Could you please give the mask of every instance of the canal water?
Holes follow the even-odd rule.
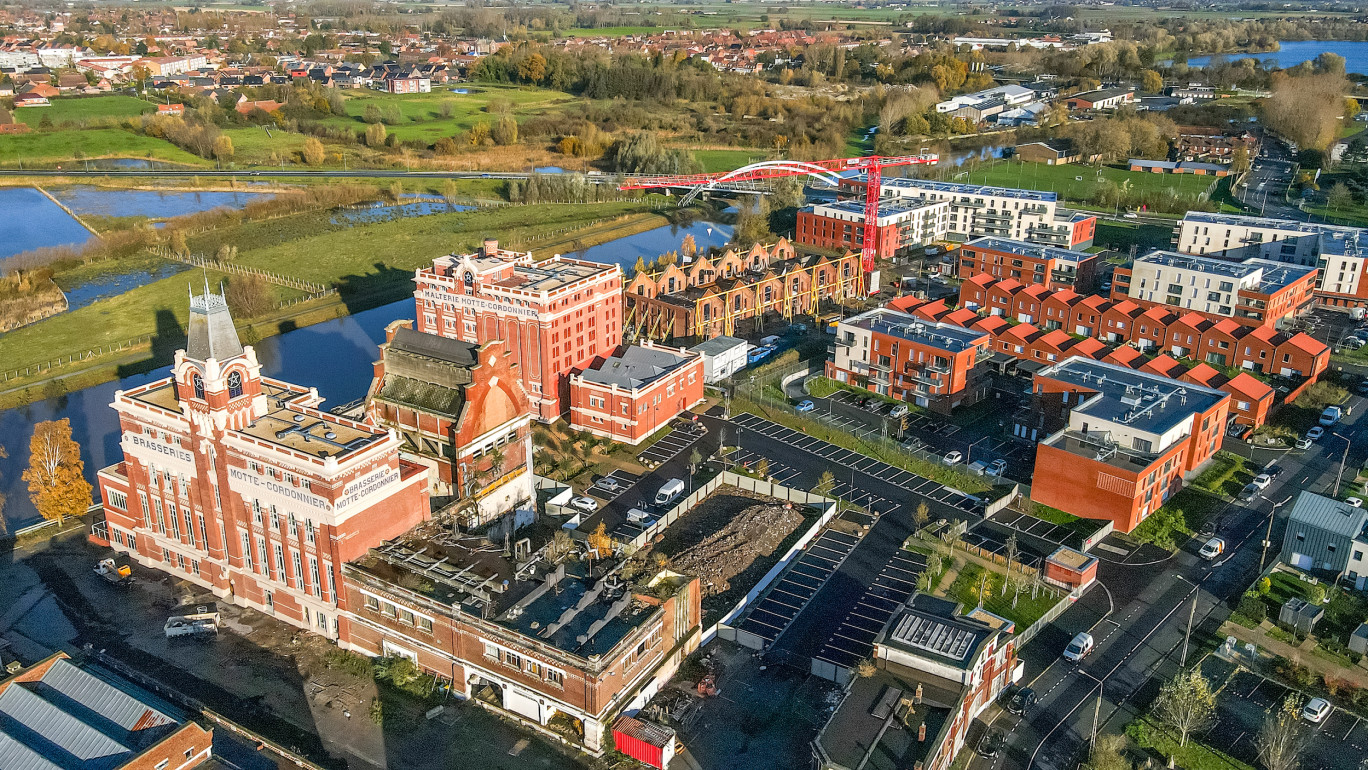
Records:
[[[409,299],[265,339],[255,346],[265,375],[317,388],[325,400],[324,408],[345,404],[365,396],[385,326],[394,320],[414,318],[414,303]],[[96,471],[120,459],[117,414],[109,407],[117,390],[128,389],[167,376],[169,366],[144,375],[133,376],[14,409],[0,411],[0,444],[8,451],[8,458],[0,459],[0,492],[8,497],[3,514],[12,529],[38,520],[20,476],[29,459],[28,442],[36,422],[65,418],[71,419],[74,438],[81,444],[87,479],[94,483]],[[629,272],[639,255],[651,261],[665,251],[677,250],[686,233],[694,235],[700,249],[724,245],[730,238],[731,226],[701,221],[686,227],[665,226],[585,250],[574,256],[623,266]]]
[[[1218,55],[1229,61],[1233,61],[1246,58],[1253,58],[1261,62],[1272,59],[1278,68],[1286,69],[1314,59],[1323,52],[1333,53],[1346,58],[1346,72],[1368,74],[1368,42],[1352,41],[1281,41],[1279,50],[1275,52],[1251,53],[1234,53]],[[1211,62],[1212,56],[1190,57],[1187,62],[1190,67],[1205,67]]]

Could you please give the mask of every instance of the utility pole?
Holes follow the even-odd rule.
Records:
[[[1264,539],[1259,568],[1259,574],[1263,573],[1268,549],[1271,543],[1271,530],[1276,514],[1277,509],[1286,503],[1291,500],[1291,495],[1281,502],[1275,503],[1270,513],[1266,534]]]
[[[1347,455],[1351,445],[1350,439],[1338,433],[1334,433],[1333,435],[1345,441],[1346,442],[1338,474],[1337,475],[1333,496],[1337,498],[1340,486],[1345,469],[1347,459]]]
[[[1192,606],[1191,605],[1189,618],[1184,637],[1184,642],[1180,660],[1180,668],[1185,668],[1188,651],[1190,634],[1195,616],[1196,605],[1200,590],[1194,587]]]
[[[1093,726],[1091,737],[1091,747],[1095,749],[1097,736],[1099,732],[1100,710],[1103,698],[1103,682],[1099,681],[1098,688],[1098,694],[1095,708]]]

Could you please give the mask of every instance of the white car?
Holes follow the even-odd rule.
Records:
[[[1305,720],[1315,724],[1319,724],[1328,716],[1332,709],[1331,704],[1324,698],[1317,697],[1310,700],[1303,709],[1302,716]]]
[[[1320,426],[1330,427],[1338,423],[1342,416],[1342,412],[1340,408],[1336,406],[1329,406],[1323,412],[1318,421]]]
[[[1005,472],[1007,465],[1006,461],[1002,459],[993,460],[988,466],[987,474],[996,477],[1001,477]]]
[[[963,461],[963,453],[957,450],[952,450],[944,455],[943,462],[947,465],[952,465],[960,463]]]
[[[1222,554],[1225,549],[1225,543],[1223,539],[1218,537],[1213,537],[1207,541],[1199,551],[1199,556],[1206,560],[1211,561]]]
[[[1261,491],[1267,488],[1271,484],[1272,478],[1269,474],[1264,473],[1257,476],[1251,482],[1254,487]]]
[[[1062,656],[1067,660],[1073,662],[1078,662],[1091,652],[1094,646],[1094,640],[1088,633],[1079,632],[1071,641],[1064,651]]]
[[[580,496],[571,500],[570,505],[575,508],[588,513],[593,513],[598,509],[599,505],[597,501],[587,496]]]
[[[1325,433],[1324,427],[1318,425],[1313,427],[1307,431],[1306,438],[1312,441],[1318,441]]]
[[[900,404],[893,407],[888,416],[894,419],[899,419],[907,415],[910,411],[908,405]]]
[[[1304,437],[1297,440],[1294,445],[1296,449],[1302,450],[1309,449],[1312,444],[1312,439]]]

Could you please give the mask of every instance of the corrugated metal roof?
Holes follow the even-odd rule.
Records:
[[[1290,514],[1290,521],[1300,523],[1350,538],[1356,537],[1363,532],[1365,523],[1368,519],[1368,510],[1357,508],[1343,502],[1304,490],[1298,497]]]
[[[130,732],[176,724],[177,720],[128,693],[66,660],[59,660],[42,676],[39,694],[47,697],[41,689],[50,688],[123,729]]]
[[[64,770],[60,766],[43,757],[26,745],[0,731],[0,770]]]
[[[51,747],[74,759],[77,766],[94,770],[116,767],[134,753],[129,748],[73,715],[65,712],[33,692],[21,686],[10,686],[0,696],[0,731],[16,739],[32,745],[40,742],[46,744],[42,753],[51,756],[47,748]],[[24,732],[36,733],[36,738],[31,740]]]

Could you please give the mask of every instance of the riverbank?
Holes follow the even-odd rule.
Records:
[[[302,215],[297,222],[249,223],[233,228],[236,242],[261,242],[260,248],[244,248],[235,265],[289,273],[292,277],[333,286],[338,293],[317,299],[302,299],[303,294],[276,286],[278,303],[294,303],[256,319],[240,319],[239,332],[245,342],[255,342],[291,330],[335,319],[412,296],[412,271],[442,254],[473,250],[484,237],[493,236],[512,247],[534,250],[540,258],[598,245],[668,224],[668,219],[640,203],[516,206],[381,222],[308,235],[318,223],[318,214]],[[0,359],[8,363],[0,377],[0,408],[8,408],[74,391],[169,364],[176,349],[182,345],[186,319],[185,276],[175,275],[0,337]],[[206,274],[211,283],[232,278],[210,269]]]

